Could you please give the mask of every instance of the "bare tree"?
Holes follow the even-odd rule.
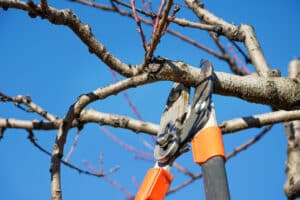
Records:
[[[125,91],[134,88],[163,81],[178,82],[193,87],[202,78],[201,71],[197,66],[192,66],[185,60],[181,61],[165,58],[164,55],[156,56],[159,45],[163,45],[162,38],[171,35],[178,38],[185,43],[196,47],[210,56],[221,60],[228,64],[233,73],[214,72],[214,93],[219,95],[236,97],[245,101],[265,105],[271,107],[272,111],[265,113],[223,121],[219,126],[225,135],[254,127],[265,127],[258,135],[244,144],[235,148],[232,152],[227,155],[228,159],[233,157],[253,144],[261,138],[277,123],[286,123],[288,143],[287,181],[284,188],[288,199],[300,198],[299,170],[299,145],[297,129],[299,123],[295,120],[300,120],[300,92],[298,71],[300,59],[291,60],[290,69],[290,77],[281,77],[279,70],[273,69],[269,66],[252,26],[245,24],[237,25],[230,23],[214,14],[204,7],[203,3],[197,0],[185,0],[185,6],[169,0],[162,0],[161,2],[143,1],[137,3],[133,0],[129,2],[116,0],[97,2],[86,0],[71,0],[73,6],[79,4],[82,8],[95,7],[98,13],[112,12],[124,18],[127,17],[133,20],[138,33],[134,36],[142,48],[141,62],[134,65],[122,61],[120,57],[112,53],[108,49],[93,33],[93,29],[72,10],[52,7],[47,0],[35,1],[0,0],[0,6],[5,10],[16,9],[27,13],[32,18],[40,17],[54,25],[61,25],[68,28],[79,38],[83,45],[109,68],[115,79],[114,83],[97,88],[92,91],[78,92],[78,98],[69,105],[66,113],[61,117],[48,111],[34,101],[34,97],[23,95],[14,96],[0,91],[0,102],[11,102],[18,108],[27,113],[36,113],[40,118],[36,120],[5,118],[0,118],[0,138],[9,129],[22,129],[28,133],[28,138],[34,146],[51,157],[50,171],[51,177],[51,193],[52,199],[58,200],[62,199],[62,186],[65,182],[61,178],[61,168],[62,164],[81,173],[98,177],[104,179],[125,193],[128,198],[133,198],[134,194],[130,192],[120,184],[110,178],[110,174],[117,173],[118,167],[113,167],[109,170],[103,170],[103,157],[101,153],[99,160],[99,169],[94,168],[88,161],[84,161],[87,171],[70,162],[70,158],[77,144],[80,132],[84,130],[89,123],[99,124],[104,133],[124,148],[135,153],[137,159],[153,162],[152,154],[141,150],[122,141],[101,125],[106,125],[143,133],[155,136],[158,130],[159,124],[144,121],[137,109]],[[136,117],[101,112],[97,109],[92,109],[88,107],[92,103],[106,99],[121,92]],[[40,130],[44,131],[57,130],[52,152],[48,151],[37,142],[34,132]],[[188,180],[170,189],[169,194],[181,189],[202,177],[201,173],[193,172],[180,164],[175,162],[174,166],[182,173],[188,176]],[[208,34],[217,49],[200,44],[197,40],[184,34],[186,29]],[[68,133],[73,129],[77,130],[75,139],[68,153],[65,149]],[[182,8],[194,14],[198,20],[190,20],[177,17]],[[251,73],[243,62],[251,64],[255,69],[256,73]],[[232,44],[228,50],[223,44],[225,39]],[[144,145],[151,149],[151,142],[143,141]],[[181,26],[185,28],[181,32],[173,26]]]

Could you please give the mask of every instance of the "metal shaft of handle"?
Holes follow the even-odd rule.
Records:
[[[206,200],[230,200],[229,188],[228,187],[227,177],[225,169],[225,162],[223,157],[218,156],[210,159],[206,162],[201,165],[202,170],[203,174],[204,184],[205,190]]]

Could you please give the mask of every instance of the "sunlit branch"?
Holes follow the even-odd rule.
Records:
[[[0,7],[21,9],[28,12],[31,17],[39,16],[43,19],[48,19],[52,23],[58,25],[64,25],[70,28],[82,41],[87,46],[89,51],[94,54],[100,59],[108,66],[121,74],[125,76],[131,76],[136,73],[135,69],[128,65],[124,63],[112,54],[95,38],[89,25],[82,23],[80,19],[69,9],[63,10],[59,10],[49,6],[46,10],[42,10],[41,6],[34,3],[34,2],[30,1],[27,3],[21,1],[7,0],[0,0]]]
[[[48,112],[32,101],[31,97],[19,95],[15,97],[11,97],[1,92],[0,93],[0,101],[5,102],[13,102],[19,108],[27,112],[34,112],[38,114],[51,122],[55,123],[59,122],[57,121],[58,117]],[[23,104],[29,108],[29,109],[22,108],[20,104]]]
[[[193,10],[193,11],[199,18],[202,22],[208,24],[212,25],[212,24],[220,26],[219,34],[225,35],[229,40],[239,41],[243,41],[249,53],[252,62],[255,67],[258,74],[265,77],[274,76],[278,76],[277,72],[271,70],[263,54],[262,50],[252,27],[248,25],[243,24],[239,27],[233,24],[227,22],[219,17],[216,16],[207,10],[203,8],[203,4],[202,4],[197,0],[185,0],[185,1],[189,8]]]

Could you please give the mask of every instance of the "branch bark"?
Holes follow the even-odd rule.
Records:
[[[95,110],[89,109],[91,110],[84,110],[80,113],[80,117],[76,119],[72,122],[72,127],[76,127],[79,125],[78,122],[83,123],[90,123],[92,122],[110,126],[128,129],[134,132],[141,132],[146,133],[152,135],[156,135],[160,126],[150,122],[146,122],[138,120],[133,119],[129,117],[112,114],[103,113]],[[263,126],[277,123],[290,121],[300,119],[300,110],[295,110],[291,111],[278,111],[261,114],[228,120],[222,122],[218,125],[221,129],[223,134],[227,134],[251,128],[259,128]],[[58,129],[63,120],[59,119],[59,123],[54,123],[52,122],[35,120],[31,121],[27,120],[7,119],[0,119],[0,128],[13,128],[35,130],[54,130]]]
[[[288,140],[287,147],[287,153],[286,172],[287,178],[284,186],[284,190],[288,199],[294,199],[298,197],[300,197],[300,165],[300,120],[296,120],[298,121],[294,121],[286,123],[285,122],[285,127],[287,139]],[[300,61],[299,59],[295,59],[289,63],[289,77],[292,78],[299,79],[300,73]]]
[[[6,9],[13,8],[23,10],[28,12],[29,16],[33,17],[39,16],[43,19],[48,19],[52,23],[58,25],[64,25],[70,28],[81,40],[88,48],[90,53],[94,54],[100,59],[108,66],[123,75],[127,77],[137,74],[137,71],[129,65],[125,64],[106,49],[105,46],[96,39],[93,34],[90,26],[81,22],[81,21],[70,9],[60,10],[50,7],[49,5],[45,11],[40,5],[36,5],[34,2],[30,1],[27,3],[21,1],[7,0],[0,0],[0,6]]]
[[[254,76],[250,76],[240,77],[223,73],[216,73],[215,74],[216,79],[214,87],[214,92],[218,94],[229,96],[234,96],[251,102],[269,105],[278,109],[288,109],[288,110],[300,108],[300,92],[299,81],[290,79],[271,77],[262,78]],[[0,0],[0,7],[8,8],[10,7],[25,10],[32,14],[48,18],[52,23],[65,25],[71,28],[93,52],[103,60],[107,65],[125,76],[131,76],[137,73],[137,69],[123,63],[107,51],[103,45],[97,41],[95,37],[92,34],[89,26],[85,25],[69,10],[57,10],[48,6],[47,15],[42,12],[40,7],[29,6],[29,5],[23,2],[8,0],[6,1]],[[152,78],[159,80],[169,80],[182,83],[193,86],[202,78],[199,74],[200,71],[182,62],[175,62],[167,60],[157,62],[154,62],[148,66]],[[151,78],[144,82],[151,82]]]
[[[248,51],[252,62],[256,69],[257,73],[261,76],[265,77],[274,76],[279,76],[279,72],[275,70],[271,71],[269,66],[265,58],[262,50],[254,32],[254,28],[248,25],[243,24],[239,27],[233,24],[229,23],[222,19],[216,16],[204,8],[203,4],[196,0],[185,0],[186,3],[190,9],[192,9],[194,13],[198,16],[200,20],[207,24],[212,25],[219,25],[219,31],[216,33],[224,35],[230,40],[239,41],[244,42],[246,47]]]
[[[147,83],[152,81],[149,79],[148,74],[141,74],[107,86],[106,87],[97,89],[94,91],[84,95],[81,95],[75,103],[70,107],[59,128],[56,139],[53,149],[51,163],[50,171],[51,175],[51,188],[52,200],[60,200],[62,199],[60,167],[61,167],[60,162],[63,156],[63,153],[68,131],[72,126],[73,120],[78,118],[81,112],[84,108],[86,106],[90,103],[99,99],[103,99],[111,95],[116,94],[126,89]]]

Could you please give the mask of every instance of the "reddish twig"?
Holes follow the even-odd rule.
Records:
[[[148,46],[145,35],[143,31],[139,17],[137,15],[135,6],[135,2],[134,0],[130,0],[132,11],[132,15],[134,19],[135,20],[137,25],[137,29],[140,35],[142,40],[142,44],[145,51],[146,53],[148,50],[147,46]]]
[[[180,33],[170,29],[167,29],[166,32],[200,49],[218,58],[223,59],[223,55],[220,54],[211,49]],[[123,10],[119,9],[117,9],[114,7],[110,7],[100,4],[92,3],[88,1],[82,0],[75,0],[75,2],[80,3],[84,5],[95,7],[95,8],[104,10],[105,11],[109,11],[119,13],[120,15],[128,17],[133,18],[132,14]],[[153,26],[153,23],[150,21],[140,17],[140,21],[150,26]],[[125,6],[126,7],[131,6],[117,0],[113,1],[117,3]],[[184,21],[183,20],[179,20],[175,21],[175,19],[174,22],[176,22],[180,25],[179,21],[180,22]],[[186,22],[185,20],[183,26],[190,26]],[[193,24],[196,26],[192,26],[190,27],[201,28],[195,25],[200,25],[198,24]],[[156,15],[149,14],[145,16],[147,16],[151,17]],[[213,27],[209,28],[208,26],[207,28],[208,30],[213,30]],[[199,24],[202,26],[207,26],[209,25],[203,24]],[[135,10],[139,11],[138,9]]]
[[[142,120],[143,120],[141,115],[138,111],[136,107],[130,98],[129,98],[128,94],[124,91],[122,93],[127,103],[130,107],[134,114],[136,115],[137,119]],[[119,77],[118,79],[116,72],[110,68],[109,69],[110,71],[115,81],[115,82],[119,81]]]
[[[73,144],[72,144],[68,153],[67,154],[65,159],[63,159],[67,162],[68,162],[76,147],[80,137],[80,129],[77,129],[76,135],[75,135]]]
[[[250,57],[242,50],[240,46],[235,43],[237,42],[235,42],[231,40],[230,39],[231,44],[239,51],[244,58],[246,63],[249,64],[253,63],[252,62]]]
[[[129,145],[118,138],[107,129],[105,127],[101,126],[100,127],[101,129],[105,134],[106,135],[110,138],[115,142],[121,146],[125,149],[126,149],[135,153],[138,155],[143,156],[141,157],[152,158],[153,156],[153,155],[149,153],[139,150],[134,147],[130,145]]]
[[[134,175],[132,178],[132,182],[134,186],[138,189],[140,186],[140,184],[139,184],[137,179]]]
[[[242,69],[239,68],[236,64],[235,60],[231,58],[224,47],[219,39],[219,38],[215,33],[211,32],[209,32],[210,37],[212,38],[215,43],[222,53],[223,54],[223,58],[222,59],[228,63],[230,67],[231,70],[235,73],[242,76],[247,75],[248,73]]]
[[[103,176],[104,180],[106,180],[108,182],[117,189],[124,193],[125,194],[127,199],[132,199],[135,195],[131,192],[128,190],[123,186],[116,181],[112,179],[107,176]]]
[[[152,37],[153,39],[155,36],[155,32],[156,34],[157,30],[159,23],[160,19],[163,9],[164,8],[166,4],[165,0],[162,0],[157,13],[155,21],[153,26]]]
[[[228,45],[228,47],[229,51],[237,63],[239,63],[239,66],[240,64],[242,70],[247,74],[251,74],[250,70],[248,68],[241,60],[235,52],[233,48],[231,47],[233,46]]]
[[[124,90],[122,93],[127,103],[130,107],[133,112],[139,120],[143,120],[141,115],[138,111],[136,107],[132,101],[129,97],[127,93]],[[119,81],[119,77],[118,79],[116,72],[110,68],[109,69],[110,71],[115,81],[115,82]],[[151,139],[154,143],[155,141],[155,137],[153,136],[151,136]]]
[[[130,197],[134,196],[133,194],[120,184],[107,176],[108,175],[104,175],[103,178],[106,181],[116,188],[122,192],[127,196],[125,197]],[[84,160],[83,163],[86,167],[90,169],[93,173],[97,174],[97,173],[99,174],[101,169],[99,170],[96,169],[93,165],[88,162],[89,161]]]

